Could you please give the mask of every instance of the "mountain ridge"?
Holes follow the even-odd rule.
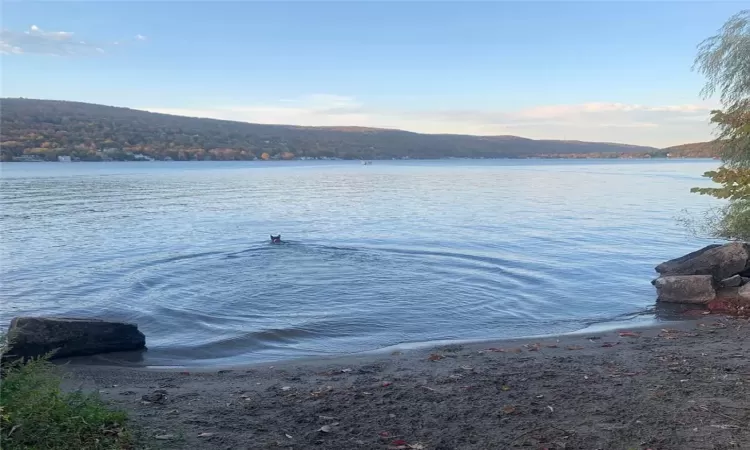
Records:
[[[577,155],[581,157],[643,155],[663,156],[658,148],[626,144],[569,140],[538,140],[510,135],[482,136],[455,134],[424,134],[404,130],[353,126],[333,126],[319,127],[255,123],[171,115],[128,108],[69,101],[16,98],[1,98],[0,109],[3,125],[0,133],[3,161],[25,156],[35,156],[52,161],[63,154],[86,160],[96,160],[104,158],[129,159],[135,154],[161,159],[282,159],[305,158],[382,159],[402,158],[421,159],[446,158],[509,158],[552,157],[556,155]]]

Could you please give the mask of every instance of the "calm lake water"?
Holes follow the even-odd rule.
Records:
[[[689,235],[674,219],[684,209],[700,212],[710,207],[710,199],[689,193],[690,187],[707,184],[700,174],[717,166],[716,161],[524,161],[490,161],[376,162],[370,166],[347,162],[228,163],[153,163],[3,164],[0,168],[1,284],[0,325],[21,314],[41,314],[112,318],[136,322],[147,337],[146,365],[225,365],[374,350],[395,345],[441,340],[473,340],[570,332],[596,324],[633,319],[652,320],[654,265],[707,243]],[[286,245],[269,245],[270,234],[281,233]]]

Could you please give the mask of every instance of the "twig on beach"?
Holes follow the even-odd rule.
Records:
[[[522,438],[534,432],[539,431],[543,429],[543,427],[535,427],[530,430],[523,433],[517,436],[511,441],[509,442],[508,446],[510,446]]]
[[[537,431],[541,431],[545,428],[551,428],[562,432],[567,436],[571,435],[572,433],[568,431],[553,425],[549,425],[535,427],[517,436],[511,441],[509,442],[508,446],[511,446],[519,440],[524,437]]]
[[[733,421],[744,425],[745,422],[742,420],[711,409],[705,406],[700,406],[700,409],[704,411],[709,412]]]

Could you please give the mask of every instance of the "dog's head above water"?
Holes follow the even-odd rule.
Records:
[[[281,243],[281,236],[280,234],[276,236],[270,235],[271,240],[271,244],[272,243],[276,244]]]

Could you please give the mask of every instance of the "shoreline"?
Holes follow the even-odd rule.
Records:
[[[492,157],[480,158],[458,157],[432,158],[422,158],[366,159],[366,161],[379,161],[383,162],[402,161],[448,161],[513,160],[597,160],[647,160],[664,161],[687,160],[718,160],[714,157],[598,157],[592,158],[560,157],[519,157],[515,158],[507,157]],[[27,161],[1,161],[0,164],[9,163],[40,163],[61,164],[65,165],[75,163],[162,163],[166,162],[189,163],[195,163],[238,162],[242,163],[253,162],[263,163],[286,162],[359,162],[365,160],[359,159],[278,159],[264,160],[259,159],[255,160],[154,160],[150,161],[146,160],[122,160],[100,161],[46,161],[42,160],[36,161],[31,160]]]
[[[646,310],[613,319],[592,322],[579,329],[566,332],[504,338],[460,339],[445,339],[428,341],[406,342],[373,349],[350,353],[336,353],[324,355],[310,355],[231,364],[204,364],[197,360],[198,364],[146,364],[141,360],[148,351],[106,353],[89,356],[66,358],[52,361],[60,365],[69,364],[79,366],[117,367],[155,371],[174,372],[180,371],[207,372],[220,370],[249,369],[272,365],[277,367],[286,365],[318,363],[341,360],[369,359],[387,355],[393,352],[408,352],[423,351],[440,347],[451,346],[477,347],[505,345],[509,343],[519,344],[534,341],[567,338],[585,334],[593,335],[616,331],[621,329],[644,330],[677,326],[683,322],[696,320],[682,316],[667,316],[670,318],[659,318],[655,311]],[[640,319],[647,315],[651,317],[647,319]]]
[[[67,388],[100,392],[102,397],[128,412],[147,447],[215,449],[242,448],[483,449],[487,448],[686,449],[747,448],[750,444],[750,430],[744,425],[750,417],[747,354],[750,349],[750,325],[747,320],[710,315],[701,318],[646,327],[543,338],[530,338],[433,347],[373,355],[358,355],[213,370],[165,370],[70,363],[63,368],[68,375]]]

